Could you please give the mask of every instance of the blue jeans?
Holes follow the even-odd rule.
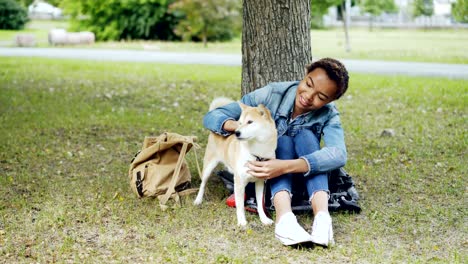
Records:
[[[327,173],[320,173],[305,177],[304,174],[285,174],[268,181],[270,185],[271,193],[271,199],[273,199],[276,193],[280,191],[288,191],[291,196],[295,193],[302,193],[305,185],[310,202],[315,192],[320,191],[325,191],[329,194],[328,185],[328,178]],[[276,158],[284,160],[289,159],[297,159],[297,158],[314,152],[320,149],[320,142],[311,131],[305,129],[300,131],[295,136],[284,135],[279,137],[276,152]]]

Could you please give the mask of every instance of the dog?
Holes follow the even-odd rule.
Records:
[[[274,159],[276,157],[275,152],[277,144],[277,131],[275,123],[268,109],[263,104],[256,107],[251,107],[239,102],[242,112],[238,121],[239,125],[234,134],[226,137],[210,132],[204,158],[203,168],[201,178],[201,183],[198,194],[194,202],[195,206],[201,204],[202,202],[206,184],[213,170],[221,161],[234,176],[234,191],[238,226],[245,227],[247,223],[244,208],[244,198],[246,185],[250,182],[255,182],[255,188],[258,212],[261,222],[265,225],[270,225],[274,222],[266,216],[264,209],[264,202],[263,198],[264,186],[264,180],[255,177],[247,173],[248,169],[245,164],[249,161]],[[217,98],[210,104],[210,111],[216,108],[233,102],[232,100],[225,98]]]

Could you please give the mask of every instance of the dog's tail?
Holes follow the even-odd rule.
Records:
[[[210,105],[209,108],[210,111],[214,109],[228,104],[234,102],[233,100],[225,97],[218,97],[213,100]]]

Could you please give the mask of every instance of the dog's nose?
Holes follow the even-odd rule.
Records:
[[[241,133],[240,131],[235,131],[235,133],[236,137],[240,137]]]

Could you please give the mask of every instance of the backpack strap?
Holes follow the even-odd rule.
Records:
[[[198,161],[198,157],[196,149],[201,147],[195,143],[193,138],[189,138],[188,142],[184,142],[182,147],[180,153],[172,178],[171,182],[169,185],[168,189],[164,195],[158,197],[160,201],[160,207],[164,210],[168,207],[164,204],[166,204],[168,200],[172,197],[177,202],[175,203],[180,203],[180,196],[190,195],[197,192],[199,188],[192,188],[188,189],[178,192],[177,193],[175,189],[177,181],[179,177],[180,171],[186,155],[188,149],[189,143],[192,145],[195,153],[195,159],[197,167],[198,172],[201,178],[201,171],[200,166]]]
[[[181,150],[180,153],[172,178],[171,183],[170,183],[166,192],[163,196],[160,196],[160,205],[165,205],[172,194],[177,193],[175,190],[176,184],[179,177],[180,171],[185,157],[186,151],[187,153],[188,143],[184,142]],[[178,200],[178,196],[177,199],[175,200]]]
[[[198,157],[196,149],[201,147],[198,144],[194,143],[193,143],[195,156],[195,160],[196,162],[197,168],[199,175],[200,179],[202,176],[202,175],[200,167],[198,160]]]

